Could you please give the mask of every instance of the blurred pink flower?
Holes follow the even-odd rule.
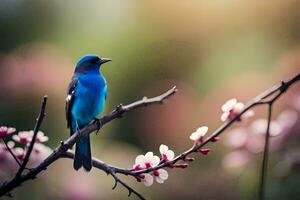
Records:
[[[223,113],[221,116],[221,120],[225,122],[226,121],[231,120],[237,116],[244,108],[245,106],[243,103],[239,102],[236,101],[238,100],[234,98],[229,100],[223,105],[222,104],[221,110],[222,108]],[[242,115],[240,120],[245,119],[247,119],[253,116],[254,115],[254,111],[252,110],[248,110]]]
[[[33,149],[31,156],[30,155],[29,165],[33,167],[37,166],[39,164],[47,157],[51,154],[53,150],[47,146],[41,143],[35,143]]]
[[[296,111],[290,110],[285,110],[279,114],[276,120],[282,129],[290,128],[294,126],[296,123],[298,119],[298,115]]]
[[[23,160],[25,155],[25,153],[24,149],[20,147],[17,147],[13,149],[13,152],[15,155],[19,160]]]
[[[142,176],[141,180],[144,184],[144,185],[148,187],[152,185],[153,183],[153,176],[149,174],[141,174],[141,178]]]
[[[6,137],[16,132],[16,129],[12,127],[1,126],[0,129],[0,138]]]
[[[161,154],[162,160],[171,160],[173,159],[175,154],[174,153],[172,150],[169,150],[168,146],[167,146],[163,144],[161,144],[159,148],[160,154]]]
[[[258,119],[253,122],[252,121],[251,128],[253,133],[258,134],[266,134],[266,132],[268,121],[267,119]],[[277,121],[272,121],[270,122],[270,126],[269,133],[270,131],[270,136],[278,136],[281,132],[282,134],[282,129],[280,125]]]
[[[159,170],[155,170],[153,173],[154,177],[155,175],[155,180],[159,183],[161,184],[168,179],[168,172],[164,169],[157,169]]]
[[[4,160],[7,154],[8,155],[10,156],[6,146],[4,143],[0,143],[0,162],[3,158]],[[15,145],[16,144],[12,141],[11,141],[7,142],[7,144],[8,148],[12,149]]]
[[[31,131],[21,131],[16,135],[13,136],[13,139],[17,142],[24,144],[26,144],[32,141],[32,138],[34,133],[31,129]],[[36,139],[36,142],[40,143],[48,141],[49,138],[47,136],[46,137],[42,131],[38,131]]]
[[[293,96],[293,97],[291,101],[291,105],[299,111],[300,111],[300,95],[297,95]]]
[[[30,131],[21,131],[16,135],[15,135],[12,137],[14,141],[18,142],[22,144],[26,144],[31,141],[31,138]]]
[[[46,137],[42,131],[38,131],[36,139],[36,142],[42,143],[48,141],[49,139],[47,136]],[[33,133],[35,132],[31,131],[30,132],[30,136],[33,137]]]
[[[230,153],[225,156],[222,163],[225,168],[238,168],[243,166],[248,163],[251,159],[251,155],[245,151],[241,150],[237,150]]]
[[[227,139],[225,140],[225,144],[230,147],[233,148],[240,148],[244,146],[247,142],[248,138],[248,129],[246,128],[233,128],[228,135]]]

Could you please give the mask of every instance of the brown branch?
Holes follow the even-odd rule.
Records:
[[[113,176],[116,183],[113,190],[118,182],[121,184],[129,191],[129,194],[134,193],[140,198],[144,199],[141,195],[117,177],[116,174],[120,174],[129,175],[136,178],[142,174],[152,172],[161,168],[175,166],[178,161],[187,161],[190,154],[197,152],[207,144],[214,141],[214,139],[224,132],[229,127],[235,122],[239,120],[242,115],[250,109],[256,106],[268,104],[269,105],[276,101],[283,93],[289,89],[291,85],[300,80],[300,73],[299,73],[291,79],[278,85],[276,85],[249,101],[241,112],[232,119],[222,125],[200,144],[195,145],[189,149],[177,156],[172,161],[161,162],[158,166],[151,168],[139,170],[124,169],[111,166],[97,159],[93,159],[93,166]],[[53,151],[53,153],[46,158],[42,163],[27,173],[23,174],[17,179],[15,178],[0,187],[0,197],[8,193],[22,183],[30,179],[34,179],[41,171],[46,169],[51,164],[59,158],[73,158],[73,153],[68,150],[78,139],[82,135],[87,135],[96,130],[99,130],[105,124],[117,118],[120,118],[125,113],[140,107],[163,102],[163,100],[167,98],[176,92],[176,88],[175,87],[160,96],[148,99],[149,98],[144,98],[141,100],[125,106],[119,105],[115,110],[99,119],[94,121],[90,124],[74,134]]]
[[[173,159],[173,160],[162,163],[155,167],[154,168],[144,169],[136,171],[129,171],[128,174],[131,175],[135,176],[139,175],[143,173],[148,173],[158,169],[170,166],[176,163],[181,160],[184,161],[187,156],[193,153],[197,152],[203,147],[209,143],[214,141],[214,139],[224,132],[227,128],[231,126],[234,122],[238,121],[242,115],[250,109],[256,106],[260,105],[269,104],[275,102],[283,93],[289,89],[291,85],[300,80],[300,71],[299,73],[289,80],[285,82],[283,80],[280,85],[276,85],[254,98],[247,103],[242,111],[231,120],[227,122],[226,122],[222,125],[215,131],[205,140],[200,144],[194,146],[182,153]]]
[[[300,73],[294,77],[286,82],[282,82],[280,85],[276,85],[254,98],[247,103],[245,107],[236,117],[229,121],[225,123],[214,132],[205,140],[201,144],[195,145],[186,151],[182,153],[170,161],[165,162],[161,162],[158,166],[151,168],[139,170],[136,171],[131,169],[120,168],[113,166],[107,164],[97,159],[93,158],[93,166],[108,173],[112,171],[116,174],[130,175],[131,176],[137,178],[140,174],[153,172],[155,170],[162,168],[176,166],[178,161],[187,161],[189,157],[187,156],[197,152],[207,144],[214,141],[214,138],[218,137],[222,133],[235,122],[239,120],[242,115],[250,109],[256,106],[261,105],[269,105],[268,121],[267,134],[268,135],[270,127],[271,116],[272,112],[271,111],[271,107],[276,100],[286,91],[288,90],[291,85],[300,80]],[[266,171],[268,152],[268,139],[266,138],[267,143],[265,147],[263,166],[262,173],[263,173],[262,178],[263,185],[266,183],[265,182]],[[63,157],[69,158],[73,158],[73,153],[69,151]],[[260,193],[264,191],[264,185]]]
[[[144,106],[162,103],[171,96],[178,90],[174,87],[166,92],[156,97],[150,98],[145,97],[141,100],[132,103],[127,105],[121,105],[117,106],[117,108],[107,115],[99,119],[95,120],[91,123],[75,133],[65,141],[62,141],[60,145],[54,149],[52,153],[42,162],[38,166],[33,168],[26,173],[19,175],[21,176],[15,176],[11,181],[7,182],[0,187],[0,197],[10,192],[15,188],[19,186],[24,182],[31,179],[35,179],[37,175],[58,159],[69,149],[77,142],[80,136],[85,136],[92,133],[93,131],[98,130],[105,124],[115,119],[120,118],[124,114],[131,111]],[[128,189],[130,193],[135,193],[138,197],[142,198],[143,197],[132,189],[126,186],[122,181],[117,179],[117,182],[121,184]]]
[[[36,123],[33,132],[33,136],[27,151],[25,155],[24,159],[16,175],[16,177],[19,177],[22,173],[26,167],[26,166],[28,162],[33,149],[34,143],[35,145],[37,135],[44,118],[45,114],[45,110],[47,102],[47,96],[44,96],[40,112],[38,118],[36,119]]]

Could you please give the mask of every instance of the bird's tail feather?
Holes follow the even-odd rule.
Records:
[[[75,170],[77,170],[83,166],[83,167],[86,171],[90,171],[92,167],[91,152],[90,141],[90,137],[88,136],[84,136],[80,138],[76,144],[75,155],[73,166]]]

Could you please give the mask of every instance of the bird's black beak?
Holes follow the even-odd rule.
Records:
[[[112,60],[108,58],[101,58],[100,60],[100,64],[103,64],[110,61]]]

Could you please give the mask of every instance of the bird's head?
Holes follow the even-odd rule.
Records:
[[[75,70],[75,73],[80,73],[95,72],[99,72],[99,69],[101,65],[107,62],[111,61],[111,59],[107,58],[100,58],[99,56],[93,55],[87,55],[83,57],[77,62]]]

